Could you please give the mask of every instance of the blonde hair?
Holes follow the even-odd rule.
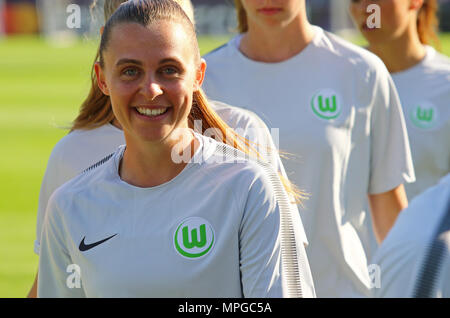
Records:
[[[421,8],[418,13],[417,21],[417,25],[418,35],[420,40],[422,44],[433,45],[439,49],[440,49],[440,43],[439,38],[437,34],[439,23],[439,19],[437,15],[438,9],[438,4],[437,0],[425,0]]]

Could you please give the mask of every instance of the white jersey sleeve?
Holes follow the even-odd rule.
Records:
[[[34,252],[39,255],[40,251],[40,239],[47,206],[50,197],[55,190],[61,185],[76,175],[76,172],[71,170],[70,167],[64,165],[64,160],[62,157],[62,152],[55,147],[50,156],[48,161],[47,166],[41,185],[39,197],[37,216],[36,233],[36,239],[34,243]]]
[[[83,289],[81,285],[81,274],[78,270],[77,265],[73,263],[67,249],[67,244],[63,233],[68,230],[60,215],[60,211],[57,204],[52,196],[49,201],[42,233],[42,241],[40,249],[38,280],[38,290],[37,294],[39,298],[52,298],[56,297],[67,298],[74,298],[85,297]]]
[[[376,77],[376,82],[374,86],[372,106],[373,110],[371,122],[372,127],[371,132],[371,142],[370,177],[368,192],[370,194],[377,194],[389,191],[401,184],[401,180],[408,182],[414,182],[415,178],[409,142],[403,113],[397,92],[391,77],[388,73],[386,67],[380,67]]]
[[[314,286],[310,269],[303,243],[302,226],[298,211],[293,209],[278,177],[271,167],[266,166],[265,173],[254,180],[248,193],[243,217],[240,227],[241,278],[244,297],[249,298],[274,297],[315,297]]]

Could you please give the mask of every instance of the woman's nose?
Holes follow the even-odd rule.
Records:
[[[162,95],[163,94],[163,90],[160,84],[153,79],[151,78],[149,78],[146,82],[143,88],[144,94],[148,99],[153,100],[158,96]]]

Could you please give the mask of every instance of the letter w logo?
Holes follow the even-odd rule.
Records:
[[[429,122],[432,121],[433,117],[433,109],[425,110],[418,106],[416,115],[418,120],[423,121]]]
[[[336,101],[336,95],[331,96],[332,100],[332,106],[330,106],[330,98],[326,98],[325,99],[325,107],[323,104],[323,97],[324,96],[320,95],[318,97],[318,105],[321,112],[329,112],[333,113],[335,112],[337,108]]]
[[[206,245],[207,241],[206,229],[206,225],[202,224],[199,229],[200,231],[200,238],[198,241],[197,228],[194,228],[191,232],[191,242],[189,239],[188,227],[187,226],[183,227],[182,232],[183,240],[183,244],[186,248],[190,249],[194,247],[202,248]]]

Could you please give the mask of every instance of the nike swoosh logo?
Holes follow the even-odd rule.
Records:
[[[82,251],[86,251],[91,249],[107,241],[117,235],[119,233],[117,233],[113,235],[100,241],[90,244],[85,244],[85,238],[84,236],[81,242],[80,241],[79,250]]]

